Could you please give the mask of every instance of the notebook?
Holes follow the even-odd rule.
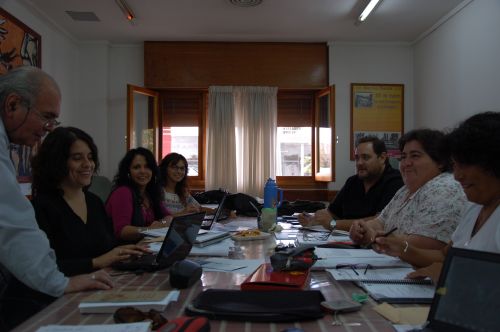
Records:
[[[354,281],[369,293],[371,297],[380,302],[395,303],[431,303],[435,289],[430,279],[407,279],[406,275],[414,270],[408,267],[392,268],[376,268],[370,264],[366,264],[362,267],[358,264],[338,264],[335,269],[328,269],[327,272],[333,276],[335,280],[342,281]]]
[[[228,195],[229,194],[225,193],[224,194],[214,214],[215,215],[206,215],[201,226],[201,229],[206,230],[210,230],[215,222],[226,219],[228,217],[222,215],[224,203]]]
[[[147,311],[153,309],[160,311],[164,311],[169,303],[178,299],[180,292],[178,291],[161,291],[157,290],[151,291],[145,291],[143,290],[135,291],[111,290],[109,291],[102,291],[94,293],[82,299],[79,305],[80,313],[113,313],[118,309],[122,307],[131,306],[143,311]]]
[[[426,327],[420,331],[458,332],[473,331],[499,331],[500,327],[499,311],[500,305],[500,292],[499,288],[500,274],[500,254],[455,248],[451,248],[445,260],[434,298],[430,310]]]
[[[198,213],[174,217],[158,253],[154,254],[149,254],[127,260],[114,263],[112,267],[119,270],[138,270],[153,271],[166,268],[172,265],[174,262],[182,260],[189,254],[194,243],[204,217],[205,212]]]

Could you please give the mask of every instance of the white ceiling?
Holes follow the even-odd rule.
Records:
[[[198,41],[323,42],[333,41],[362,42],[413,42],[459,5],[471,1],[457,0],[384,0],[364,23],[358,26],[353,25],[368,0],[263,0],[262,4],[256,7],[246,8],[233,6],[228,0],[126,0],[137,17],[133,26],[127,21],[114,0],[20,0],[31,8],[40,13],[74,38],[80,41],[91,41],[106,40],[113,43],[131,43],[156,40],[169,41]],[[99,22],[77,22],[70,18],[65,11],[93,11],[100,20]]]

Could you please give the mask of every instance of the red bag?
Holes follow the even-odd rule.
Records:
[[[171,320],[160,329],[157,331],[164,332],[210,332],[210,324],[208,319],[204,317],[194,317],[180,316],[175,319]]]

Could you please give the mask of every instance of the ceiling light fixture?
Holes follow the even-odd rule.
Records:
[[[358,16],[357,22],[358,24],[366,20],[366,19],[379,3],[382,0],[370,0],[370,1],[365,8],[359,17]]]
[[[129,5],[127,4],[126,0],[115,0],[116,3],[120,8],[128,21],[132,23],[136,18],[136,17]]]

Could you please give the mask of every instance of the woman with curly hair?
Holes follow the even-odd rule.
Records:
[[[500,112],[486,112],[471,116],[445,137],[447,149],[452,158],[454,177],[461,185],[469,202],[458,226],[446,247],[440,250],[426,250],[417,248],[403,240],[395,237],[380,237],[376,239],[378,250],[393,256],[397,256],[417,267],[424,267],[411,274],[412,277],[430,276],[436,281],[440,273],[443,261],[450,247],[455,247],[489,252],[500,253],[500,157]]]
[[[113,185],[113,189],[106,203],[106,210],[113,222],[115,236],[123,241],[130,242],[138,241],[143,237],[142,232],[148,228],[155,228],[166,227],[172,218],[163,203],[163,192],[157,178],[158,172],[158,167],[152,152],[144,148],[141,147],[129,150],[120,162],[118,171],[114,178]]]
[[[103,202],[98,197],[87,190],[91,183],[92,177],[99,167],[98,150],[91,137],[82,130],[72,127],[58,127],[48,134],[32,162],[33,176],[33,204],[39,227],[46,233],[50,243],[56,254],[58,266],[63,273],[70,276],[82,273],[86,273],[110,266],[115,262],[127,259],[132,255],[140,255],[148,251],[144,248],[136,245],[116,246],[117,242],[113,235],[112,225],[105,211]]]

